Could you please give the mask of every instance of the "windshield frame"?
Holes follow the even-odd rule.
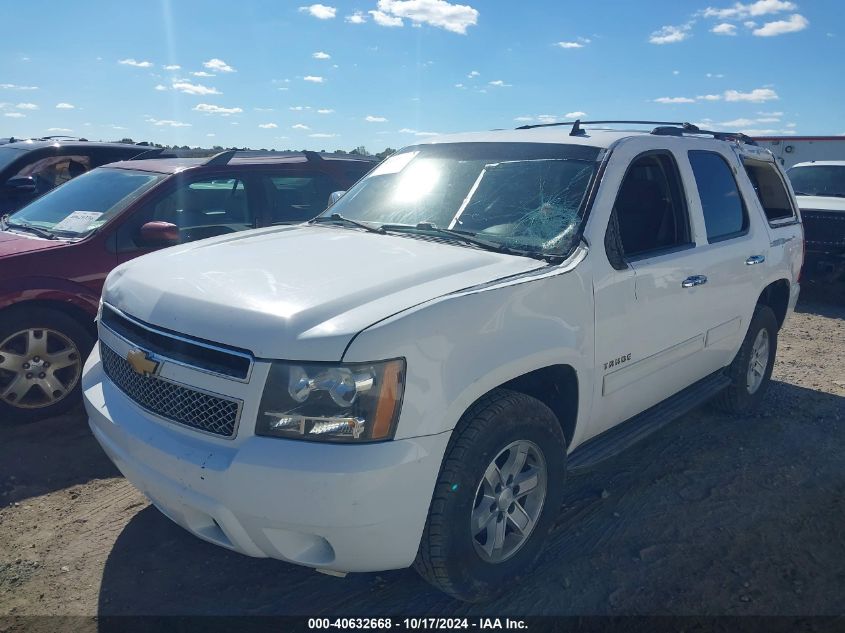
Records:
[[[593,152],[593,157],[541,157],[527,156],[523,158],[516,157],[494,161],[500,163],[536,160],[569,160],[593,163],[593,170],[584,188],[578,207],[575,211],[576,220],[572,224],[571,236],[561,245],[559,250],[548,250],[525,248],[503,241],[495,241],[502,247],[491,250],[505,254],[543,259],[553,263],[559,263],[568,259],[583,240],[583,233],[611,152],[609,148],[599,146],[576,143],[521,141],[485,142],[425,143],[408,146],[396,151],[392,156],[407,153],[423,151],[428,148],[455,145],[483,146],[488,145],[502,145],[523,146],[522,151],[530,150],[530,146],[541,145],[548,151],[553,147],[577,148],[574,151]],[[448,226],[439,227],[433,232],[427,231],[424,225],[428,222],[421,222],[419,226],[407,225],[408,230],[395,233],[399,235],[438,237],[453,243],[457,246],[472,247],[472,244],[456,235],[452,238],[436,232],[440,230],[451,230],[455,220],[461,215],[462,208],[455,210],[455,215]],[[389,233],[392,222],[386,219],[382,221],[351,218],[358,222],[363,222],[377,229],[383,224]],[[323,218],[327,219],[340,212],[335,203],[309,222],[313,223]],[[351,187],[349,191],[353,190],[369,178],[378,167],[374,169]],[[466,232],[482,241],[488,236],[482,231],[475,233]],[[485,172],[482,168],[479,175]],[[346,227],[351,228],[347,222]]]
[[[19,209],[5,216],[5,229],[19,230],[12,223],[24,224],[52,234],[54,238],[73,241],[81,241],[99,233],[107,228],[124,215],[127,210],[145,200],[163,184],[168,181],[171,174],[148,170],[115,168],[106,165],[91,170],[91,171],[46,192]],[[100,225],[80,233],[59,230],[33,223],[22,217],[16,219],[15,216],[26,210],[32,205],[55,193],[60,193],[63,187],[91,174],[104,172],[110,171],[149,176],[150,180],[125,195],[106,210],[103,214],[110,212],[117,207],[120,207],[113,213]]]

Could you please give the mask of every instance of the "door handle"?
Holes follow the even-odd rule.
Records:
[[[683,288],[690,288],[703,285],[707,283],[707,277],[703,275],[694,275],[685,279],[681,284]]]
[[[754,255],[749,257],[745,260],[745,264],[751,266],[749,265],[754,265],[759,264],[765,262],[765,258],[766,259],[764,255]]]

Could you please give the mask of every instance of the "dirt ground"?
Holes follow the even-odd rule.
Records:
[[[825,289],[808,293],[781,335],[777,366],[764,407],[752,416],[733,419],[701,408],[595,470],[569,479],[568,497],[541,563],[530,577],[493,604],[469,605],[455,602],[434,590],[409,570],[335,578],[273,560],[248,558],[203,542],[171,523],[119,475],[91,436],[81,411],[26,426],[0,428],[0,615],[244,614],[359,615],[586,615],[590,614],[713,615],[845,615],[845,301]]]

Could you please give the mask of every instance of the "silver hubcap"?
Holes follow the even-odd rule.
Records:
[[[764,377],[769,361],[769,335],[768,330],[764,328],[759,331],[751,350],[751,354],[747,374],[747,389],[749,394],[753,394],[759,389],[763,382]]]
[[[501,562],[511,557],[526,543],[540,516],[546,496],[547,480],[547,470],[542,451],[532,442],[523,440],[512,443],[502,450],[488,466],[477,488],[474,505],[471,516],[471,532],[474,547],[483,560],[494,563]]]
[[[13,334],[0,343],[0,400],[13,407],[31,409],[49,406],[64,398],[76,386],[81,374],[82,358],[75,344],[65,334],[49,329],[27,329]]]

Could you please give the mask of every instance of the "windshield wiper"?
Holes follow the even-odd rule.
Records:
[[[383,224],[380,228],[386,231],[400,232],[405,231],[416,231],[432,233],[481,247],[483,249],[504,254],[523,256],[549,261],[551,256],[538,252],[511,248],[504,244],[476,237],[476,233],[463,230],[442,228],[428,222],[422,222],[415,225],[395,224]]]
[[[7,220],[5,224],[7,228],[12,228],[25,230],[47,239],[54,240],[58,237],[53,233],[45,229],[29,224],[11,221]]]
[[[348,218],[336,213],[334,213],[328,216],[319,216],[311,220],[310,223],[333,222],[341,223],[364,229],[369,232],[380,234],[385,234],[385,230],[381,227],[376,228],[355,220]]]

